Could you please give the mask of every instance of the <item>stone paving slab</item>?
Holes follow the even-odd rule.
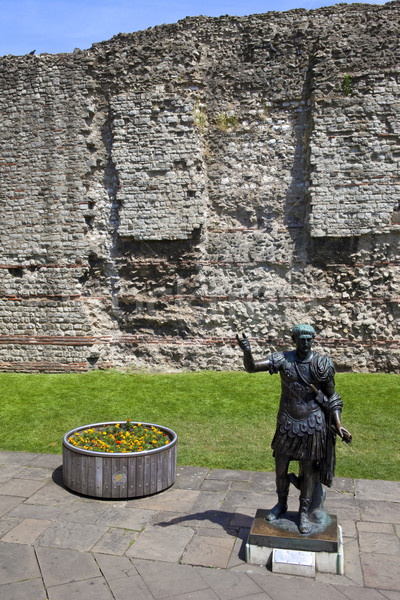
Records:
[[[140,575],[136,574],[128,578],[108,580],[108,584],[115,600],[129,600],[134,598],[134,600],[153,600],[153,597]]]
[[[228,564],[236,539],[236,536],[227,537],[223,531],[212,529],[199,530],[197,534],[193,536],[186,549],[181,560],[181,564],[186,564],[203,566],[217,568],[226,568]]]
[[[123,556],[138,536],[138,532],[119,528],[114,528],[110,527],[92,548],[92,552]]]
[[[47,600],[48,597],[41,578],[37,578],[4,585],[0,585],[0,598],[7,600]]]
[[[47,592],[48,594],[49,600],[68,600],[81,598],[85,600],[114,600],[112,593],[106,581],[100,578],[88,579],[80,581],[48,588]]]
[[[190,528],[177,525],[173,525],[168,530],[168,535],[162,528],[155,526],[146,528],[132,546],[130,546],[126,553],[129,556],[153,560],[172,562],[178,562],[183,554],[186,547],[194,535],[194,531]]]
[[[391,501],[398,502],[400,495],[400,482],[392,481],[386,481],[364,480],[356,479],[354,482],[356,497],[362,500],[374,500],[387,502]]]
[[[376,501],[372,500],[360,500],[361,520],[378,522],[400,524],[400,514],[399,505],[400,495],[397,502]]]
[[[52,548],[36,547],[36,553],[37,557],[46,587],[70,583],[90,578],[101,577],[101,572],[93,556],[89,553],[81,552],[74,550]]]
[[[381,589],[395,590],[400,591],[400,555],[395,556],[388,554],[382,554],[362,553],[360,557],[364,575],[365,585],[368,587],[377,587]]]
[[[204,579],[208,584],[216,593],[221,600],[237,600],[245,596],[259,594],[264,590],[247,573],[231,572],[225,570],[221,571],[213,569],[207,569],[199,567],[197,571]]]
[[[113,504],[112,506],[107,507],[105,512],[97,519],[96,524],[122,528],[127,529],[140,531],[144,527],[147,525],[154,515],[154,511],[151,510],[130,508]]]
[[[34,544],[40,536],[53,522],[49,520],[31,519],[24,519],[20,523],[10,530],[9,530],[7,534],[2,537],[2,542],[8,542],[20,544]]]
[[[58,548],[68,548],[83,551],[89,551],[107,531],[107,527],[90,524],[80,523],[70,523],[54,521],[39,538],[39,545],[44,546]]]
[[[45,481],[39,481],[32,479],[18,479],[20,478],[10,480],[0,486],[0,495],[20,496],[24,498],[27,498],[33,494],[45,485]]]
[[[194,567],[187,565],[160,563],[156,561],[147,561],[138,559],[134,560],[134,564],[140,576],[155,599],[174,597],[184,594],[190,594],[210,587],[204,578],[198,573]]]
[[[5,514],[7,513],[16,506],[22,503],[24,499],[22,497],[16,496],[1,496],[0,494],[0,516]]]
[[[344,533],[345,576],[317,573],[313,581],[272,574],[268,568],[245,564],[244,546],[256,509],[274,505],[276,499],[274,473],[269,473],[188,467],[179,467],[177,481],[170,489],[150,497],[124,500],[101,500],[82,496],[63,488],[61,456],[0,452],[0,598],[35,600],[49,600],[61,600],[84,596],[86,600],[125,600],[133,596],[137,600],[279,600],[283,598],[340,600],[400,600],[400,498],[398,482],[378,482],[365,480],[335,479],[327,494],[326,504],[330,511],[337,514]],[[289,498],[289,510],[298,510],[298,491],[293,488]]]
[[[12,583],[27,579],[40,578],[41,574],[36,558],[33,546],[4,543],[0,541],[0,584]]]

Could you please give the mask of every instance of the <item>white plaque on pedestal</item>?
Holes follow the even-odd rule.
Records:
[[[283,549],[278,549],[274,548],[272,555],[272,572],[311,577],[315,576],[315,552],[300,551]]]

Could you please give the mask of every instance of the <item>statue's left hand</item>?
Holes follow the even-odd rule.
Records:
[[[338,429],[338,434],[342,439],[345,442],[349,444],[352,440],[352,436],[351,434],[345,427],[341,426]]]

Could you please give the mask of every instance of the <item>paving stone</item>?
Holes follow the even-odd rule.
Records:
[[[30,463],[32,466],[39,467],[54,469],[58,469],[62,470],[62,454],[38,454],[31,457]]]
[[[177,470],[176,480],[173,487],[191,490],[198,490],[203,484],[205,478],[209,472],[209,468],[182,466],[184,467],[178,467]]]
[[[42,487],[35,493],[29,497],[26,501],[27,504],[34,504],[50,506],[60,506],[65,507],[77,501],[77,497],[67,490],[59,486],[52,482],[49,482]]]
[[[42,455],[36,453],[22,452],[4,451],[0,451],[0,465],[11,464],[16,464],[21,466],[30,464]]]
[[[250,577],[245,573],[241,573],[233,571],[210,569],[195,567],[207,583],[215,592],[221,600],[236,600],[242,597],[252,595],[259,594],[264,590]]]
[[[384,502],[365,500],[360,500],[361,520],[366,521],[400,524],[400,510],[399,503],[395,502]]]
[[[89,524],[79,523],[67,523],[58,521],[52,523],[42,535],[39,539],[39,545],[44,546],[58,548],[69,548],[84,551],[89,551],[103,535],[106,531],[108,527]]]
[[[276,477],[274,471],[258,471],[252,473],[251,480],[252,483],[259,483],[260,485],[265,484],[263,485],[273,486],[271,491],[275,491],[276,487]]]
[[[101,573],[93,557],[90,553],[85,553],[74,550],[53,548],[45,548],[40,546],[36,548],[37,557],[46,587],[69,583],[90,578],[101,577]]]
[[[94,523],[107,511],[108,507],[99,503],[93,503],[75,502],[64,509],[60,514],[58,518],[61,521],[92,524]]]
[[[342,585],[335,585],[336,589],[341,592],[346,599],[351,600],[384,600],[384,596],[377,590],[371,588],[357,587],[353,587]]]
[[[153,600],[153,597],[146,585],[140,576],[136,574],[128,578],[126,577],[122,579],[112,579],[108,584],[115,600],[129,600],[134,598],[134,600]]]
[[[339,524],[342,528],[342,533],[343,537],[348,537],[352,538],[357,536],[357,531],[355,522],[351,520],[341,520]]]
[[[2,542],[8,542],[20,544],[33,544],[52,522],[49,520],[29,519],[25,519],[2,537]]]
[[[128,578],[134,577],[138,574],[136,569],[128,557],[124,556],[117,556],[108,554],[94,553],[94,557],[103,575],[108,582],[114,579]]]
[[[110,528],[99,540],[92,548],[92,552],[119,555],[123,555],[137,536],[139,532],[135,532],[120,528]]]
[[[185,594],[181,594],[177,596],[175,595],[171,595],[164,600],[169,600],[169,598],[175,600],[219,600],[218,597],[213,590],[209,588],[210,589],[199,590],[201,591],[192,592]]]
[[[7,533],[9,531],[21,522],[21,519],[9,517],[7,515],[6,517],[0,518],[0,537]]]
[[[274,575],[270,577],[264,577],[258,574],[250,574],[249,576],[270,596],[272,600],[282,600],[282,598],[294,598],[297,600],[324,600],[344,600],[344,596],[339,591],[329,584],[323,584],[314,582],[303,577],[290,577],[284,578],[280,576]]]
[[[260,508],[272,506],[276,503],[277,499],[276,494],[272,494],[260,492],[242,491],[228,491],[226,494],[223,509],[228,512],[235,511],[238,506],[245,506],[248,508]]]
[[[182,558],[182,564],[186,564],[220,568],[226,568],[236,540],[236,537],[231,536],[223,532],[215,532],[215,530],[199,530],[187,546]]]
[[[368,587],[373,587],[381,589],[395,590],[400,591],[400,555],[395,556],[387,554],[373,554],[361,553],[360,557],[364,574],[365,586]]]
[[[200,493],[199,491],[178,489],[171,488],[159,494],[158,494],[144,498],[129,500],[127,504],[129,508],[141,508],[151,510],[159,510],[177,512],[190,512]]]
[[[28,479],[43,480],[47,480],[51,479],[53,470],[51,469],[39,467],[25,467],[18,473],[18,479]]]
[[[370,480],[366,480],[356,479],[354,483],[355,484],[356,496],[361,499],[370,501],[377,500],[375,501],[395,502],[400,503],[400,482],[394,481]]]
[[[254,594],[253,594],[249,596],[243,596],[243,600],[271,600],[271,597],[265,592],[260,592],[262,593]]]
[[[3,484],[16,477],[23,471],[24,467],[15,463],[10,464],[0,464],[0,484]]]
[[[233,514],[222,511],[217,511],[209,510],[202,513],[196,513],[187,515],[179,513],[178,516],[171,517],[172,513],[157,513],[152,520],[152,524],[162,527],[167,527],[178,524],[195,528],[209,528],[224,529],[228,526]]]
[[[250,481],[251,477],[252,477],[253,473],[252,471],[239,471],[231,470],[233,471],[222,469],[212,469],[207,476],[207,479],[215,479],[233,481]]]
[[[356,523],[357,530],[360,532],[369,532],[386,533],[393,534],[394,530],[394,526],[390,523],[383,523],[368,521],[360,521]]]
[[[172,594],[175,596],[192,593],[201,590],[208,589],[209,587],[206,581],[200,575],[195,568],[188,565],[172,564],[134,559],[133,563],[140,575],[143,579],[153,596],[157,599],[162,598],[166,598]]]
[[[347,586],[351,586],[351,587],[355,586],[355,582],[348,578],[344,575],[335,574],[331,573],[324,573],[316,571],[314,579],[315,582],[326,585],[332,585],[338,590],[338,585]],[[358,586],[362,590],[366,588]]]
[[[395,591],[383,590],[379,590],[382,595],[389,600],[400,600],[400,592]]]
[[[47,600],[47,594],[43,585],[42,578],[32,579],[4,585],[0,585],[0,598],[7,600]]]
[[[364,532],[359,532],[359,544],[361,552],[383,554],[400,555],[400,540],[394,535],[394,531],[392,529],[392,533]]]
[[[355,489],[354,480],[350,478],[346,478],[334,477],[331,488],[325,488],[326,492],[334,492],[349,493],[354,495]]]
[[[248,489],[253,492],[265,492],[271,494],[276,493],[276,485],[275,481],[267,480],[263,480],[262,479],[258,480],[250,481],[248,485]],[[236,487],[232,487],[232,489],[239,489]]]
[[[7,516],[18,518],[21,520],[22,518],[47,519],[56,520],[64,508],[60,506],[49,506],[29,504],[22,502],[14,508],[7,513]]]
[[[200,489],[203,491],[226,491],[230,488],[231,482],[228,480],[221,480],[205,479],[202,483]]]
[[[325,500],[325,508],[329,514],[337,515],[338,522],[350,520],[355,521],[360,521],[360,512],[359,501],[350,494],[340,494],[334,497],[331,496]]]
[[[194,503],[191,512],[194,513],[201,513],[205,511],[215,510],[219,510],[224,500],[225,496],[225,492],[221,491],[202,491]]]
[[[0,584],[3,584],[41,577],[41,575],[33,547],[25,545],[12,544],[0,542]]]
[[[151,519],[155,511],[143,509],[136,509],[113,505],[107,508],[107,510],[97,519],[96,524],[103,525],[126,528],[127,529],[140,531]]]
[[[250,529],[245,528],[241,528],[235,540],[235,544],[232,550],[230,558],[228,562],[227,569],[230,569],[246,563],[245,548],[246,543],[249,535]]]
[[[44,481],[40,481],[28,479],[13,479],[0,486],[0,495],[21,496],[19,497],[27,498],[39,490],[45,483]]]
[[[360,560],[359,548],[357,539],[354,540],[344,541],[343,549],[344,553],[344,572],[349,579],[356,584],[363,586],[364,582],[363,573]]]
[[[68,600],[82,598],[86,600],[114,600],[111,592],[106,582],[101,578],[96,578],[62,585],[48,588],[48,592],[49,600]]]
[[[128,556],[160,561],[173,562],[177,562],[182,555],[187,545],[194,534],[193,530],[188,527],[184,527],[177,525],[173,525],[166,530],[156,526],[148,527],[141,533],[139,537],[127,551],[126,554]]]
[[[230,527],[237,528],[251,528],[256,514],[257,508],[248,508],[243,506],[239,506],[236,510],[230,523]]]
[[[251,487],[251,483],[244,481],[233,481],[231,484],[230,489],[233,490],[246,491],[252,489]]]
[[[162,527],[164,526],[166,527],[175,524],[185,524],[186,520],[188,525],[191,523],[190,516],[182,512],[158,511],[153,511],[153,514],[150,520],[149,519],[148,525],[158,525]]]

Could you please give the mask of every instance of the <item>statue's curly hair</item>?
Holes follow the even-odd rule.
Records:
[[[314,329],[311,325],[305,324],[298,324],[293,327],[291,334],[292,340],[295,341],[299,336],[304,335],[312,337],[314,340],[316,333]]]

